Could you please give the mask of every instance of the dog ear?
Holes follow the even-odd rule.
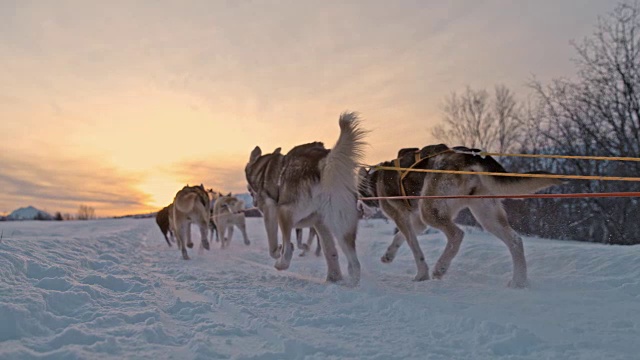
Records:
[[[273,154],[280,154],[281,152],[281,147],[276,148],[273,152]]]
[[[232,193],[230,192],[225,196],[231,197],[232,195]]]
[[[253,162],[262,155],[262,154],[261,150],[259,146],[256,146],[253,150],[250,155],[250,162]]]

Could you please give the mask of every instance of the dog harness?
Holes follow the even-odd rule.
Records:
[[[393,160],[394,165],[397,169],[399,176],[399,186],[401,194],[404,198],[405,205],[409,208],[411,207],[410,200],[406,198],[407,194],[403,182],[405,178],[412,170],[416,166],[423,161],[437,156],[445,153],[452,152],[456,151],[450,148],[449,149],[438,152],[425,157],[421,156],[421,149],[414,151],[414,163],[407,168],[402,168],[400,161],[400,157]]]

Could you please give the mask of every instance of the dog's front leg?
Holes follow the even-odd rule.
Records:
[[[279,259],[276,261],[275,268],[279,270],[285,270],[289,268],[293,252],[293,245],[291,242],[291,233],[293,229],[291,219],[291,215],[286,212],[278,212],[278,221],[282,234],[283,240],[282,249],[282,253]]]
[[[404,218],[400,218],[396,220],[396,224],[400,232],[403,233],[406,240],[413,254],[414,258],[417,268],[417,273],[413,280],[416,281],[420,281],[429,280],[429,269],[425,261],[425,257],[420,247],[413,227],[410,221]]]
[[[218,229],[220,234],[221,234],[220,242],[220,246],[221,250],[226,248],[228,244],[227,237],[227,224],[223,221],[221,221],[221,222]]]
[[[227,234],[228,232],[227,238],[226,236],[227,248],[230,244],[230,242],[233,236],[234,230],[234,225],[231,223],[227,225],[228,227]]]
[[[276,211],[275,206],[274,206],[268,204],[264,206],[263,215],[264,222],[267,235],[268,242],[269,248],[269,253],[272,258],[277,259],[280,257],[280,248],[278,245],[278,240],[277,236],[278,228],[278,223]]]
[[[246,225],[244,219],[243,220],[240,224],[239,227],[243,236],[245,246],[246,245],[250,245],[251,243],[248,237],[246,230]]]

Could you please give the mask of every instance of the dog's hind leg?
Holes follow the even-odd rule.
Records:
[[[317,233],[313,227],[312,226],[309,230],[309,232],[306,244],[305,244],[307,249],[310,250],[312,246],[314,238],[317,237]],[[318,247],[320,246],[319,239],[318,241]]]
[[[341,236],[337,237],[341,248],[343,252],[347,258],[348,264],[348,271],[351,282],[351,285],[357,285],[360,279],[361,267],[359,261],[357,257],[356,246],[356,242],[357,224],[352,230]]]
[[[316,248],[315,253],[316,256],[320,256],[322,253],[321,240],[317,233],[316,234],[316,240],[317,244]]]
[[[191,237],[191,223],[187,223],[186,228],[187,228],[186,233],[186,246],[191,249],[194,246]]]
[[[211,233],[210,242],[213,242],[214,238],[214,233],[215,235],[215,241],[218,242],[219,242],[219,238],[215,223],[211,218],[209,221],[209,229]]]
[[[342,281],[342,277],[337,250],[334,241],[333,236],[327,226],[324,223],[320,222],[315,225],[315,228],[321,241],[327,264],[327,275],[326,282],[333,282]]]
[[[186,224],[182,224],[177,230],[176,235],[178,246],[179,247],[182,254],[183,259],[185,260],[189,260],[189,258],[185,245],[185,241],[188,235],[187,235],[190,230],[190,225],[191,224],[187,223]]]
[[[527,266],[522,239],[509,224],[506,212],[504,210],[501,203],[496,200],[490,199],[475,203],[470,208],[474,216],[485,230],[490,232],[496,236],[505,243],[512,257],[513,267],[513,274],[512,279],[507,286],[511,287],[522,288],[528,286],[527,273]]]
[[[303,229],[301,228],[296,228],[295,230],[296,238],[296,242],[297,248],[303,250],[303,253],[299,256],[304,256],[304,251],[308,250],[307,249],[302,242]]]
[[[314,228],[312,226],[309,230],[309,232],[307,240],[305,244],[302,244],[301,248],[303,249],[299,256],[305,256],[307,252],[311,250],[312,242],[313,244],[314,237],[317,237],[317,241],[316,256],[320,256],[320,240]],[[302,233],[302,229],[299,229],[300,231],[300,235],[297,239],[301,241]],[[296,231],[296,235],[298,235],[298,230],[297,228]]]
[[[210,245],[208,239],[208,223],[207,219],[201,219],[198,224],[200,229],[201,236],[201,240],[200,247],[205,249],[208,250],[210,249]]]

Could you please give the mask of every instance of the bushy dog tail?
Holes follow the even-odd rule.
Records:
[[[195,192],[190,192],[180,196],[177,196],[174,202],[174,206],[181,212],[186,213],[191,212],[194,207],[196,201],[198,196]]]
[[[353,216],[357,217],[356,201],[358,192],[358,178],[357,173],[364,155],[364,148],[366,144],[363,140],[367,132],[361,128],[358,114],[354,112],[346,112],[341,114],[339,119],[340,133],[338,140],[327,156],[321,174],[321,184],[324,192],[329,195],[329,204],[332,208],[328,212],[331,218],[327,219],[329,225],[335,226],[335,230],[343,234],[352,226]]]

